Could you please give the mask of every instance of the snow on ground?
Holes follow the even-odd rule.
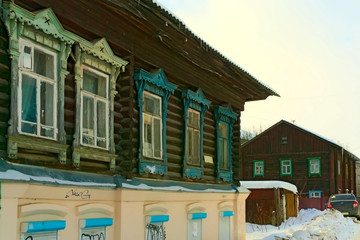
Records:
[[[296,218],[290,218],[278,227],[270,225],[261,225],[246,223],[247,232],[246,237],[247,240],[271,240],[278,239],[301,240],[355,240],[360,239],[360,223],[355,218],[345,217],[339,212],[333,209],[329,210],[321,211],[314,209],[303,210],[302,208]]]

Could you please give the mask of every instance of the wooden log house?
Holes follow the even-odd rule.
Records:
[[[294,184],[297,188],[299,192],[299,208],[315,208],[323,210],[330,194],[352,192],[356,194],[355,162],[359,161],[358,157],[351,153],[335,142],[287,121],[282,120],[277,123],[252,139],[242,145],[241,150],[242,154],[241,163],[241,179],[258,181],[269,180],[279,180],[288,182]]]
[[[7,232],[3,239],[25,239],[30,236],[30,226],[37,226],[36,221],[42,226],[55,224],[55,232],[40,228],[34,234],[60,234],[61,239],[75,239],[73,234],[107,234],[106,239],[149,239],[155,235],[164,240],[164,224],[170,239],[185,239],[185,234],[195,234],[192,239],[207,239],[245,239],[244,206],[248,191],[238,186],[240,170],[240,118],[245,102],[265,99],[277,93],[263,84],[192,33],[179,19],[151,0],[78,1],[17,0],[1,1],[0,42],[0,155],[5,161],[1,164],[0,179],[2,183],[2,211],[20,217],[7,221],[0,216],[0,232]],[[210,221],[203,226],[220,225],[205,233],[201,231],[201,221],[208,216]],[[14,194],[8,190],[20,185],[33,190]],[[38,185],[44,184],[43,190],[54,193],[48,198]],[[85,227],[93,221],[99,228]],[[65,222],[73,223],[71,228],[65,228]],[[193,229],[186,229],[190,220]],[[185,194],[173,189],[189,192]]]

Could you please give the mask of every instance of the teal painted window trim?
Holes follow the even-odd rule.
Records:
[[[134,75],[134,79],[137,90],[137,100],[139,108],[139,129],[140,139],[138,152],[139,156],[139,174],[148,173],[160,175],[167,175],[167,164],[166,141],[166,118],[168,110],[167,106],[168,100],[177,88],[177,85],[169,83],[162,69],[160,69],[154,73],[148,72],[142,69],[135,69]],[[161,145],[162,143],[162,155],[160,159],[145,157],[143,151],[144,148],[143,143],[144,134],[143,136],[143,110],[144,104],[143,97],[144,91],[145,91],[158,96],[161,98],[161,108],[162,130],[161,134],[162,138]]]
[[[90,228],[105,227],[112,226],[113,222],[113,218],[95,218],[93,219],[86,219],[80,220],[80,227],[86,229],[86,228]]]
[[[308,168],[309,176],[316,175],[322,176],[321,175],[321,158],[319,157],[315,157],[313,158],[308,158]],[[312,172],[311,167],[312,169],[311,165],[313,164],[318,164],[318,171],[316,172]]]
[[[32,222],[22,223],[21,226],[21,232],[26,233],[45,232],[62,230],[65,229],[66,225],[66,221],[64,220],[58,220],[56,221],[50,221]]]
[[[219,180],[228,181],[232,181],[232,165],[231,156],[232,158],[231,149],[231,145],[232,147],[231,141],[233,133],[232,128],[233,125],[236,121],[238,116],[232,109],[230,104],[225,107],[221,106],[215,106],[214,109],[214,117],[216,122],[217,150],[217,165],[216,163],[217,171],[217,179]],[[228,157],[227,161],[228,165],[226,169],[223,169],[219,166],[221,166],[220,161],[220,149],[219,151],[220,143],[220,133],[219,124],[223,124],[227,125],[228,133],[227,132],[228,136],[227,157]]]
[[[321,191],[309,191],[309,198],[321,198]]]
[[[184,119],[185,125],[184,123],[185,128],[184,133],[184,143],[183,164],[183,175],[188,178],[201,179],[203,176],[204,167],[203,152],[203,136],[204,114],[209,108],[211,101],[207,100],[204,95],[200,88],[195,92],[185,88],[182,92],[182,97],[184,104]],[[187,138],[188,140],[188,116],[190,108],[200,113],[200,162],[199,166],[189,165],[187,157],[188,145]]]
[[[281,178],[283,176],[292,176],[292,160],[290,159],[280,159],[280,174]],[[289,161],[288,167],[289,165],[289,172],[283,172],[283,164],[286,163],[284,164],[288,163]]]
[[[259,176],[264,177],[264,173],[265,171],[264,166],[265,168],[264,164],[264,160],[254,160],[253,163],[253,175],[254,177]],[[257,173],[256,170],[256,165],[259,164],[262,166],[262,171],[261,173]]]

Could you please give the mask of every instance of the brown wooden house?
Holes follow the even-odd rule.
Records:
[[[17,0],[13,1],[1,1],[0,42],[0,156],[8,163],[0,165],[23,171],[27,165],[33,174],[45,174],[43,167],[50,173],[56,169],[66,173],[75,171],[79,176],[87,176],[94,181],[101,176],[122,176],[135,184],[122,184],[117,180],[113,183],[122,194],[115,193],[109,198],[105,192],[97,201],[108,201],[116,210],[117,218],[105,207],[104,212],[114,218],[113,239],[143,239],[150,229],[159,229],[159,220],[163,224],[170,219],[165,213],[173,211],[169,206],[183,211],[180,218],[173,218],[168,234],[170,239],[185,239],[188,214],[193,214],[195,225],[205,217],[204,189],[210,189],[208,195],[215,198],[208,208],[210,216],[223,227],[213,228],[214,234],[235,239],[245,239],[242,212],[238,211],[248,195],[248,190],[238,187],[240,168],[240,118],[245,102],[265,99],[269,96],[278,94],[222,55],[190,31],[179,19],[151,0],[76,0],[55,1],[41,0]],[[186,195],[178,191],[164,194],[160,191],[150,197],[146,191],[154,191],[169,183],[175,189],[185,189],[193,194]],[[30,205],[48,201],[31,195],[25,202]],[[67,202],[55,191],[53,201],[63,200],[72,210],[78,203]],[[127,209],[140,212],[129,218],[120,219]],[[131,221],[141,226],[145,231],[131,231]],[[22,220],[15,217],[12,226],[19,226]],[[138,203],[137,208],[125,207],[133,201]],[[41,178],[32,176],[27,178],[35,182]],[[132,189],[137,188],[138,192],[124,190],[125,186]],[[3,175],[3,179],[10,180],[3,168]],[[217,191],[232,193],[227,195],[213,193]],[[230,234],[230,220],[231,216],[233,229]],[[26,204],[19,200],[19,208]],[[167,200],[176,205],[166,205]],[[241,200],[233,200],[240,194]],[[19,199],[24,196],[9,197]],[[153,217],[154,212],[161,215]],[[157,221],[154,227],[151,221]]]
[[[289,182],[297,186],[300,196],[300,208],[314,207],[319,209],[323,209],[330,195],[334,193],[339,193],[352,192],[356,195],[355,162],[360,159],[336,143],[332,141],[287,121],[282,120],[260,134],[242,145],[241,150],[242,157],[241,162],[241,180],[279,180]]]

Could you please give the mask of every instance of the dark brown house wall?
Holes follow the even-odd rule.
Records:
[[[321,190],[327,196],[334,192],[335,187],[334,184],[335,181],[331,181],[334,177],[335,166],[334,159],[337,154],[334,146],[318,137],[299,128],[291,124],[285,122],[279,124],[260,135],[241,148],[242,153],[242,172],[244,180],[280,180],[289,182],[297,186],[299,192],[306,198],[309,191],[317,191]],[[309,176],[308,158],[313,157],[321,157],[321,176],[315,175]],[[292,159],[292,176],[281,176],[280,163],[280,159]],[[264,177],[254,176],[253,160],[264,160]]]
[[[6,136],[8,124],[10,110],[10,83],[9,85],[10,77],[10,60],[7,52],[8,46],[8,35],[4,25],[2,21],[0,21],[0,156],[2,157],[6,156],[6,149],[7,145]]]

